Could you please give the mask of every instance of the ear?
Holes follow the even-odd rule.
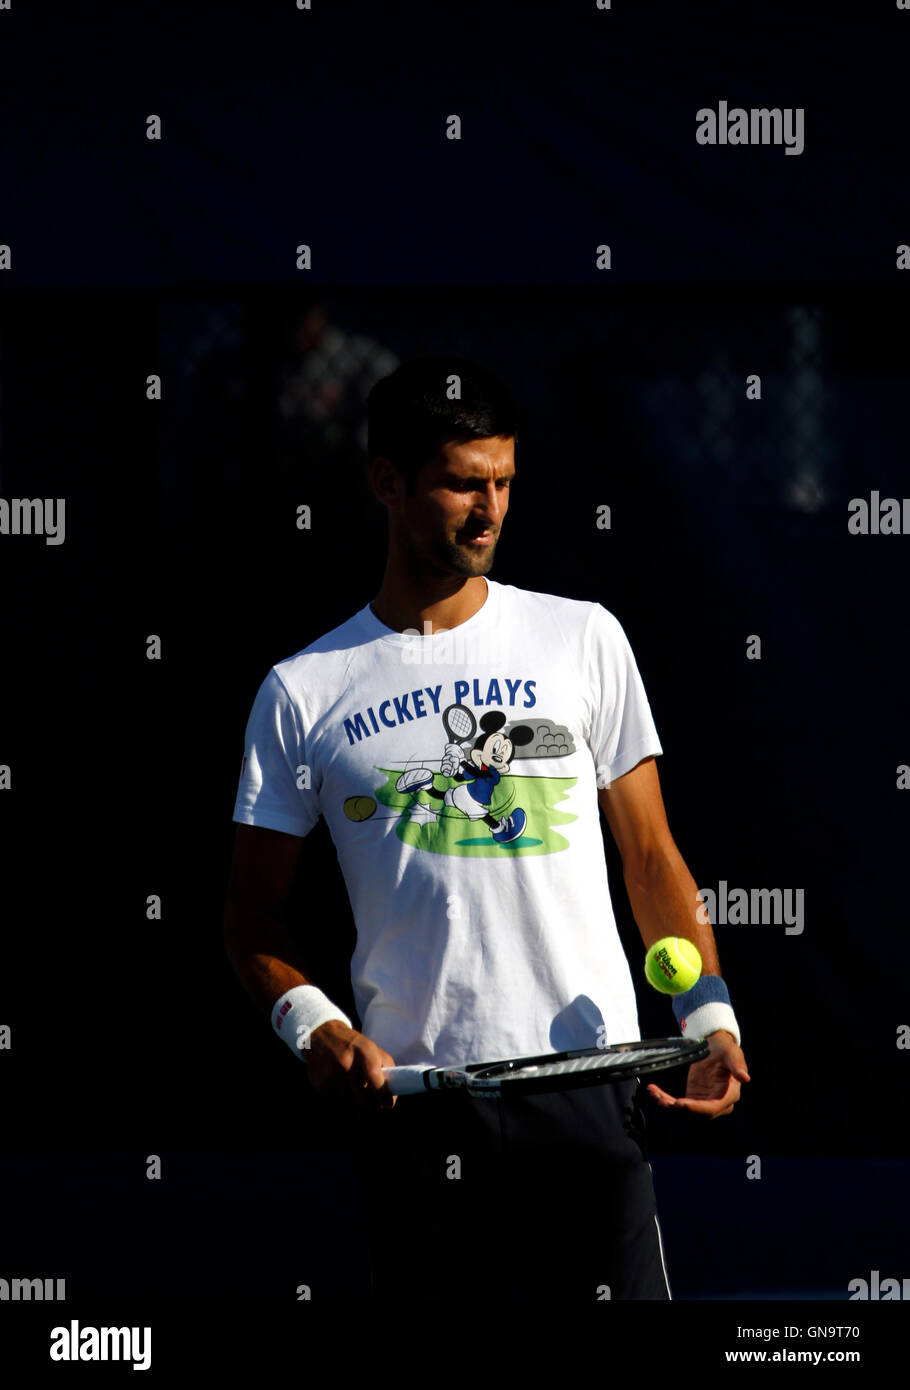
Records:
[[[523,746],[531,742],[534,737],[534,730],[527,726],[523,726],[519,725],[512,729],[507,735],[514,746]]]
[[[479,721],[479,725],[486,735],[493,733],[502,728],[507,721],[506,715],[501,711],[490,711],[483,715]]]

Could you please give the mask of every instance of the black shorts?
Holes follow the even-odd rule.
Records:
[[[399,1098],[392,1111],[357,1111],[354,1126],[365,1231],[369,1247],[373,1297],[398,1303],[456,1298],[543,1299],[592,1303],[602,1299],[671,1299],[657,1216],[652,1174],[644,1142],[644,1118],[638,1104],[637,1080],[564,1092],[493,1100],[471,1097],[460,1091]]]

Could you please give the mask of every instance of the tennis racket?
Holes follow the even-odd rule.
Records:
[[[476,721],[472,711],[466,706],[459,704],[453,704],[445,709],[442,716],[444,726],[450,742],[462,744],[471,739],[476,731]]]
[[[698,1062],[710,1053],[707,1040],[668,1038],[633,1042],[451,1067],[434,1067],[430,1065],[402,1065],[383,1069],[391,1092],[397,1095],[419,1094],[428,1091],[463,1089],[472,1095],[498,1100],[505,1095],[538,1093],[572,1089],[589,1085],[619,1082]]]

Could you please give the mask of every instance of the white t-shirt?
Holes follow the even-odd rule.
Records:
[[[639,1039],[635,993],[611,906],[597,790],[662,750],[633,652],[617,619],[597,603],[538,593],[488,580],[486,602],[468,621],[448,631],[420,637],[390,630],[367,605],[348,621],[272,668],[255,697],[233,820],[305,837],[322,813],[336,847],[358,932],[350,973],[362,1030],[401,1064],[453,1064]],[[443,715],[452,704],[460,707],[446,730]]]

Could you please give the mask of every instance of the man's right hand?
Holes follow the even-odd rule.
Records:
[[[393,1108],[397,1098],[389,1090],[382,1068],[395,1065],[393,1057],[367,1037],[338,1020],[332,1020],[316,1028],[310,1036],[305,1058],[309,1079],[315,1090],[324,1095],[335,1096],[349,1094],[357,1106],[375,1109]]]

